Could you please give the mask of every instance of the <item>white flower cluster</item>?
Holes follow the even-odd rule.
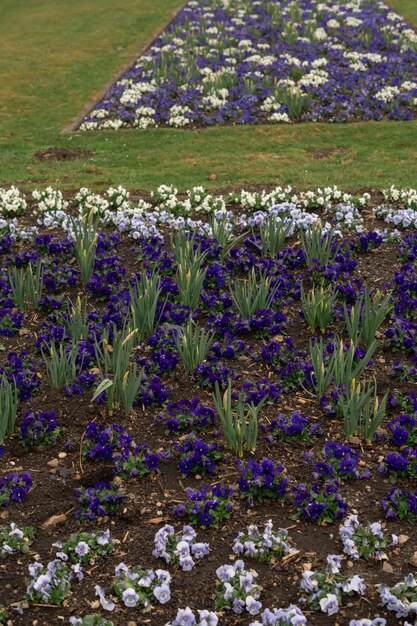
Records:
[[[6,189],[0,187],[0,216],[5,217],[11,217],[18,216],[22,215],[25,210],[27,206],[25,198],[21,194],[19,190],[15,186],[11,186],[10,188]]]
[[[168,122],[169,125],[175,127],[182,127],[186,126],[190,124],[192,120],[192,111],[188,106],[174,105],[170,110]]]
[[[32,193],[32,197],[36,204],[36,208],[33,210],[34,215],[40,214],[48,212],[65,211],[68,206],[68,202],[64,200],[62,192],[49,186],[44,190],[40,191],[36,189]]]
[[[80,214],[85,215],[93,214],[93,215],[97,214],[102,215],[109,207],[109,201],[104,198],[101,195],[92,193],[88,188],[81,188],[79,192],[75,195],[75,203],[79,208]]]
[[[106,196],[110,207],[114,209],[121,209],[130,208],[130,203],[129,199],[130,195],[127,189],[120,185],[116,188],[109,188],[106,192]]]
[[[383,194],[386,201],[399,204],[407,208],[417,209],[417,190],[412,188],[406,189],[398,189],[393,185],[388,189],[384,189]]]

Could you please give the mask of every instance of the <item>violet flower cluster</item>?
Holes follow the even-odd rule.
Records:
[[[399,519],[408,523],[413,524],[417,523],[417,491],[413,492],[394,487],[381,502],[381,506],[387,520],[392,520]]]
[[[399,478],[412,479],[417,479],[417,449],[406,448],[400,453],[387,453],[387,454],[382,462],[379,466],[378,471],[383,475],[389,475],[391,483],[396,483]]]
[[[280,463],[269,459],[264,458],[260,462],[250,459],[247,464],[238,459],[238,470],[240,475],[238,485],[241,498],[245,500],[247,506],[254,506],[255,500],[262,502],[263,500],[268,499],[283,501],[288,491],[288,478],[285,474],[285,467]]]
[[[311,438],[321,433],[321,428],[319,423],[313,423],[311,419],[302,415],[296,410],[290,415],[281,414],[276,418],[271,421],[268,425],[262,424],[261,429],[265,432],[267,441],[270,443],[277,441],[291,442],[296,441],[310,441]]]
[[[154,540],[154,548],[152,552],[153,556],[164,559],[169,564],[178,564],[183,571],[190,571],[195,565],[195,560],[199,560],[209,554],[209,544],[195,541],[196,537],[196,533],[191,526],[184,526],[182,531],[176,532],[173,526],[167,524],[157,531]]]
[[[404,414],[400,414],[387,424],[387,427],[391,433],[393,444],[400,446],[408,446],[414,448],[417,446],[417,417],[412,415]]]
[[[179,469],[182,475],[197,474],[202,475],[215,472],[218,467],[218,463],[222,456],[222,454],[217,443],[207,444],[201,439],[192,434],[187,437],[180,443],[176,444],[176,450],[181,455],[178,463]]]
[[[337,479],[331,479],[323,484],[319,483],[314,483],[311,485],[303,484],[299,484],[292,488],[295,501],[296,511],[295,517],[305,521],[325,526],[331,524],[345,516],[348,509],[348,505],[339,492],[342,483]]]
[[[331,478],[338,478],[342,480],[347,480],[351,478],[359,479],[361,478],[369,478],[370,472],[366,470],[361,472],[358,470],[359,456],[358,451],[345,444],[340,444],[334,441],[328,441],[324,446],[322,452],[322,460],[315,462],[312,474],[314,480],[327,480]]]
[[[159,418],[164,424],[166,429],[166,433],[171,435],[191,430],[197,432],[215,424],[215,414],[212,408],[201,404],[199,398],[194,398],[191,400],[184,399],[177,402],[168,403],[166,409],[166,413],[161,414]]]
[[[28,471],[20,474],[12,473],[3,477],[0,477],[0,506],[8,506],[12,501],[20,503],[24,501],[26,495],[32,487],[33,481]]]
[[[94,486],[86,487],[81,487],[74,489],[78,507],[75,512],[75,519],[80,522],[84,520],[91,523],[95,523],[101,517],[116,515],[125,497],[125,495],[119,491],[119,487],[114,483],[110,483],[99,481]]]
[[[218,527],[221,522],[229,518],[233,510],[233,506],[232,499],[234,495],[234,489],[217,484],[212,487],[205,485],[198,490],[194,490],[190,488],[185,489],[186,501],[178,504],[173,510],[173,514],[182,517],[187,517],[193,525],[204,527]]]
[[[27,449],[37,446],[53,445],[57,442],[62,430],[56,423],[56,412],[36,411],[31,410],[24,413],[22,417],[22,421],[20,425],[20,436],[23,446]]]

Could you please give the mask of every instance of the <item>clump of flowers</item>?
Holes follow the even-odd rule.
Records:
[[[94,422],[90,422],[87,426],[82,445],[82,453],[83,459],[88,459],[96,461],[111,459],[116,451],[120,452],[128,449],[132,441],[132,437],[124,432],[123,428],[116,424],[107,427],[102,424],[98,424]]]
[[[0,526],[0,557],[3,558],[13,553],[19,552],[24,553],[28,552],[33,541],[34,535],[34,529],[31,527],[24,527],[20,528],[13,522],[8,526]]]
[[[26,495],[31,489],[33,482],[29,472],[24,472],[26,473],[18,474],[12,473],[4,477],[0,478],[0,506],[8,506],[12,500],[19,503],[23,502]]]
[[[299,518],[305,521],[325,526],[333,523],[344,516],[348,508],[347,504],[339,492],[341,485],[340,481],[336,479],[332,479],[322,484],[314,484],[310,485],[302,484],[295,486],[292,490],[295,498],[296,510],[295,518]]]
[[[365,526],[360,524],[357,515],[349,515],[339,529],[339,533],[344,549],[344,553],[354,560],[361,558],[368,559],[382,560],[387,558],[385,551],[388,546],[398,545],[398,539],[396,535],[391,535],[392,540],[389,545],[384,535],[381,523],[377,522],[373,523],[369,523]]]
[[[103,617],[98,614],[91,614],[85,616],[82,618],[78,618],[75,616],[71,616],[69,619],[71,626],[114,626],[113,622]]]
[[[113,542],[110,536],[109,530],[97,532],[84,532],[71,534],[69,538],[63,543],[59,542],[52,545],[60,549],[56,556],[64,561],[68,560],[72,563],[79,563],[83,566],[93,564],[97,558],[106,557],[112,553],[113,549]]]
[[[307,626],[307,619],[299,607],[295,605],[291,605],[286,608],[272,609],[273,610],[267,609],[261,614],[261,621],[253,622],[248,626]]]
[[[280,441],[288,442],[295,441],[310,441],[313,436],[320,434],[320,424],[313,424],[310,418],[302,416],[299,411],[295,411],[289,416],[281,414],[267,426],[263,424],[263,429],[269,442]]]
[[[415,524],[417,521],[417,492],[414,493],[394,487],[389,493],[381,502],[382,508],[387,519],[395,519],[397,518],[410,524]]]
[[[192,431],[197,432],[215,424],[215,413],[211,408],[201,404],[199,398],[194,398],[191,400],[181,400],[177,402],[168,404],[166,410],[168,415],[161,414],[160,419],[165,425],[166,433],[170,435],[177,434],[186,431]]]
[[[64,600],[71,591],[71,583],[75,576],[79,581],[83,579],[82,569],[79,565],[75,565],[68,567],[62,560],[56,559],[44,566],[41,562],[33,562],[28,568],[30,577],[26,592],[26,598],[31,602],[37,604],[44,604],[61,605]]]
[[[280,558],[295,551],[291,545],[291,541],[287,530],[283,529],[273,530],[273,524],[271,519],[266,524],[263,532],[259,531],[258,526],[253,524],[249,526],[246,533],[239,532],[233,544],[232,550],[236,555],[250,557],[262,561],[269,562],[276,558]]]
[[[217,584],[215,606],[216,610],[230,609],[237,614],[242,614],[245,610],[251,615],[257,615],[262,607],[262,603],[259,600],[262,587],[256,584],[255,580],[258,575],[254,570],[246,571],[243,560],[238,560],[232,565],[222,565],[216,570],[216,574],[219,580]]]
[[[12,218],[23,214],[27,206],[25,198],[20,192],[19,189],[12,185],[10,188],[0,188],[0,215],[3,217],[7,217]]]
[[[325,572],[307,571],[302,574],[302,579],[300,585],[301,589],[304,594],[303,601],[308,605],[310,609],[323,612],[330,616],[337,613],[345,595],[349,596],[356,592],[359,595],[363,595],[366,589],[365,584],[363,579],[356,575],[352,577],[348,578],[340,573],[341,559],[338,555],[327,555],[327,566]]]
[[[390,394],[389,399],[390,405],[395,408],[398,408],[405,413],[417,414],[417,395],[413,392],[409,392],[408,394],[404,394],[395,390],[394,392]]]
[[[95,523],[100,517],[116,515],[125,497],[125,494],[119,492],[119,487],[114,483],[108,483],[99,481],[93,486],[85,488],[81,487],[74,489],[79,508],[75,510],[75,519],[81,522],[83,520]]]
[[[234,495],[234,490],[228,487],[224,487],[219,484],[212,486],[208,485],[204,485],[200,490],[194,490],[188,487],[185,491],[187,499],[184,503],[180,503],[174,508],[173,513],[178,516],[183,517],[187,517],[193,525],[204,527],[218,527],[221,522],[229,518],[233,510],[233,505],[231,501]]]
[[[157,558],[163,558],[169,564],[178,564],[183,571],[190,571],[195,565],[195,560],[199,560],[209,553],[209,544],[196,542],[196,533],[191,526],[184,526],[181,532],[176,532],[173,526],[167,524],[157,531],[154,540],[154,549],[151,553]]]
[[[358,469],[359,457],[358,451],[347,445],[336,443],[338,442],[330,441],[325,444],[322,453],[322,460],[315,463],[312,475],[315,480],[323,479],[325,480],[336,477],[342,480],[367,478],[370,474],[369,470],[365,470],[361,473]]]
[[[180,471],[183,475],[212,473],[216,471],[217,467],[217,463],[222,456],[217,443],[208,444],[192,435],[189,435],[182,443],[177,446],[178,451],[180,454],[179,467]]]
[[[126,480],[133,478],[141,478],[153,471],[158,471],[161,459],[161,455],[155,452],[150,451],[147,445],[142,443],[138,443],[129,448],[124,449],[121,453],[114,456],[113,461],[116,475]]]
[[[263,458],[259,463],[251,459],[246,464],[239,460],[238,465],[240,476],[238,484],[241,498],[246,500],[247,506],[253,506],[256,499],[261,502],[265,499],[283,500],[288,490],[288,477],[285,476],[285,467],[281,464],[270,459]]]
[[[56,412],[35,411],[31,410],[22,415],[22,422],[20,426],[20,438],[25,449],[29,449],[35,446],[42,446],[55,444],[57,442],[62,430],[56,423]]]
[[[184,609],[178,609],[176,617],[173,621],[167,623],[165,626],[217,626],[219,621],[216,613],[206,610],[197,610],[198,616],[188,607]]]
[[[387,427],[391,433],[393,442],[395,445],[402,446],[406,445],[410,447],[417,447],[417,418],[413,416],[405,414],[401,414],[387,424]]]
[[[299,388],[306,377],[306,365],[303,359],[304,355],[295,348],[294,341],[287,336],[282,343],[274,340],[263,346],[261,350],[261,357],[263,361],[272,367],[275,372],[279,375],[282,388],[286,391],[290,391]]]
[[[417,450],[408,448],[406,448],[401,454],[389,453],[386,456],[384,460],[380,465],[378,470],[382,475],[390,474],[390,480],[393,484],[400,478],[410,478],[417,479]]]
[[[120,563],[115,569],[115,574],[113,579],[112,590],[115,596],[122,601],[123,605],[128,608],[142,607],[146,607],[152,604],[156,601],[162,604],[169,602],[171,596],[170,589],[171,575],[165,570],[159,569],[155,571],[151,569],[143,569],[139,566],[127,567],[124,563]],[[104,590],[97,585],[95,589],[100,599],[101,606],[107,610],[113,610],[115,604],[111,601],[106,600]]]
[[[389,610],[395,612],[395,618],[404,618],[416,615],[417,597],[417,578],[412,574],[407,574],[402,581],[390,588],[382,584],[376,585],[379,589],[381,600],[381,604]]]

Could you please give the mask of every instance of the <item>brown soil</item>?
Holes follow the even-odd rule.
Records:
[[[45,150],[39,151],[34,154],[34,157],[39,161],[68,161],[89,158],[93,156],[93,152],[90,150],[78,148],[72,148],[52,147]]]

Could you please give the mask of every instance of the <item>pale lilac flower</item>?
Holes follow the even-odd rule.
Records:
[[[339,573],[341,566],[341,557],[333,554],[334,555],[328,555],[327,558],[327,568],[330,573],[334,574]]]
[[[320,605],[321,611],[329,615],[330,616],[337,613],[339,609],[339,606],[337,596],[334,594],[329,593],[325,597],[321,599],[319,603]]]
[[[154,595],[158,601],[162,604],[163,604],[167,603],[170,599],[171,595],[169,586],[167,584],[163,584],[161,585],[156,587],[153,591]]]
[[[89,546],[86,542],[82,541],[77,544],[77,545],[74,550],[77,555],[81,557],[86,555],[90,552],[90,548]]]
[[[217,626],[219,620],[217,616],[214,612],[206,610],[198,610],[199,616],[199,625],[197,626]]]
[[[188,542],[184,541],[180,541],[177,545],[175,552],[175,554],[182,558],[190,555],[190,547]]]
[[[51,578],[50,572],[46,574],[41,574],[33,584],[33,588],[40,593],[45,593],[48,588],[50,588]]]
[[[179,561],[179,565],[183,571],[190,571],[194,568],[195,563],[191,556],[185,556],[184,558],[180,557]]]
[[[191,545],[191,552],[194,558],[199,559],[200,559],[209,554],[209,544],[207,543],[196,543]]]
[[[98,544],[103,546],[108,544],[110,541],[110,532],[107,528],[107,530],[103,532],[102,536],[101,536],[97,538],[97,542]]]
[[[73,565],[72,566],[71,568],[74,574],[78,581],[79,581],[83,580],[84,576],[84,575],[81,564],[78,563]]]
[[[342,590],[346,593],[356,592],[361,595],[365,593],[366,587],[365,583],[363,579],[357,575],[356,575],[345,581],[342,585]]]
[[[102,589],[99,585],[95,585],[95,594],[100,597],[99,598],[101,607],[105,610],[109,611],[113,611],[116,606],[114,602],[105,598],[105,593],[103,587]]]
[[[262,603],[256,600],[251,596],[247,596],[245,601],[246,607],[246,609],[250,615],[257,615],[262,607]]]
[[[139,599],[138,595],[133,588],[128,588],[123,591],[122,598],[123,602],[125,606],[131,608],[136,607]]]

